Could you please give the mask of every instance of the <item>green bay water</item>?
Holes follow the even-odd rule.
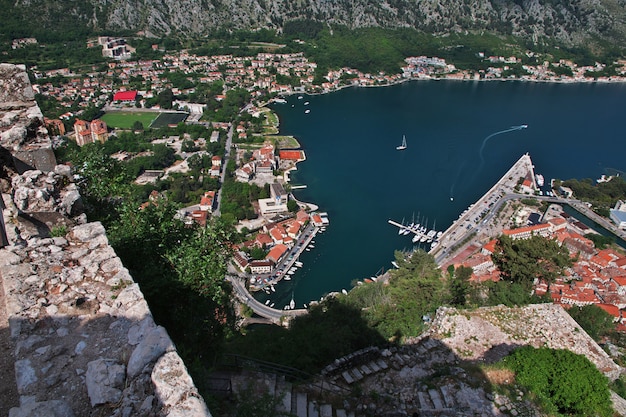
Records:
[[[280,134],[296,136],[308,156],[291,175],[292,184],[305,184],[308,188],[294,191],[296,198],[316,204],[329,215],[330,224],[326,231],[316,237],[313,249],[300,257],[304,265],[289,281],[280,282],[270,297],[277,308],[287,305],[293,294],[298,307],[333,291],[349,290],[354,280],[361,280],[391,268],[395,250],[412,250],[411,235],[399,236],[397,228],[387,223],[388,219],[427,222],[429,228],[445,229],[471,204],[483,194],[525,153],[530,153],[537,173],[544,174],[547,186],[551,178],[598,178],[604,174],[626,171],[626,84],[577,84],[499,82],[415,81],[387,87],[346,89],[329,94],[288,98],[287,103],[274,105],[280,119]],[[397,151],[404,134],[409,148]],[[524,124],[529,126],[525,129],[511,129]]]

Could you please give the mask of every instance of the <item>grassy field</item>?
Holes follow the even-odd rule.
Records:
[[[130,129],[137,120],[143,124],[144,128],[148,128],[155,119],[159,116],[159,112],[135,112],[125,111],[123,112],[112,112],[104,114],[101,118],[107,125],[109,127],[126,129]]]
[[[278,149],[297,149],[301,147],[300,143],[298,141],[295,137],[291,136],[275,136],[269,136],[265,138],[271,140],[276,141]]]
[[[163,112],[159,114],[156,120],[155,119],[150,127],[157,128],[168,126],[170,123],[175,125],[179,123],[184,121],[188,115],[185,113],[173,113]]]

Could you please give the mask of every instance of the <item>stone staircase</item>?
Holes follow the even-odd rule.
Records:
[[[512,415],[525,408],[496,398],[485,390],[476,376],[460,366],[459,359],[445,346],[435,339],[424,337],[413,341],[410,345],[380,349],[375,347],[365,348],[335,360],[314,377],[298,379],[301,383],[291,383],[283,374],[264,369],[253,375],[247,371],[239,370],[238,375],[233,375],[233,392],[239,393],[237,377],[248,384],[253,381],[255,388],[264,394],[269,393],[276,402],[276,416],[305,417],[412,417],[416,415],[423,417],[484,417]]]
[[[231,374],[232,387],[234,393],[242,392],[250,383],[250,381],[254,381],[255,392],[267,394],[276,401],[276,416],[305,417],[355,417],[354,411],[349,410],[350,404],[334,393],[326,390],[321,390],[313,384],[294,384],[286,380],[283,375],[260,373],[253,371],[243,371]],[[343,404],[337,408],[336,403]]]

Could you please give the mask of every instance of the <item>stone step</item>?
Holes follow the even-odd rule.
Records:
[[[308,400],[307,395],[308,394],[299,392],[296,394],[295,403],[295,408],[296,409],[292,408],[292,412],[294,412],[297,417],[307,417],[307,410]]]
[[[445,385],[440,387],[440,390],[442,394],[443,399],[445,403],[448,408],[453,408],[455,405],[454,397],[449,388]]]
[[[373,361],[369,363],[368,362],[368,366],[372,371],[374,373],[379,372],[381,368],[376,364],[377,363]]]
[[[352,376],[348,371],[344,371],[343,373],[342,371],[342,376],[346,382],[346,383],[351,384],[354,382],[354,378]]]
[[[418,392],[418,399],[420,404],[420,408],[424,410],[432,410],[433,406],[429,396],[428,393],[422,392]]]
[[[373,373],[373,371],[365,364],[360,366],[360,371],[365,375],[369,375]]]
[[[357,368],[353,368],[351,371],[351,373],[355,381],[358,381],[364,378],[361,372]]]
[[[384,369],[388,369],[388,364],[381,358],[382,359],[378,359],[376,362],[379,367],[384,370]]]
[[[436,410],[440,410],[444,408],[444,405],[442,401],[438,391],[434,389],[430,389],[428,392],[434,407]]]
[[[291,412],[292,408],[292,384],[284,380],[284,377],[278,379],[277,382],[275,398],[279,398],[279,403],[276,410],[283,412]]]
[[[308,417],[320,417],[317,404],[313,402],[309,402],[308,405]]]
[[[333,410],[332,405],[328,404],[322,404],[324,405],[320,405],[319,410],[320,417],[333,417]]]

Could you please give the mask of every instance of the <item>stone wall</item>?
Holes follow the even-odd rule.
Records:
[[[8,244],[0,250],[0,277],[4,292],[4,300],[8,319],[10,337],[14,347],[14,365],[19,405],[10,410],[9,417],[34,416],[211,416],[165,329],[155,323],[142,293],[108,242],[104,228],[100,223],[87,223],[81,212],[80,196],[67,166],[49,166],[47,158],[40,159],[42,154],[53,155],[47,133],[41,124],[41,113],[28,93],[30,86],[23,67],[4,65],[0,66],[0,99],[11,100],[11,106],[0,107],[2,126],[1,149],[14,155],[13,166],[4,166],[1,173],[3,216]],[[39,170],[24,170],[23,160],[37,161],[28,167],[39,166]],[[22,89],[9,94],[5,88]]]

